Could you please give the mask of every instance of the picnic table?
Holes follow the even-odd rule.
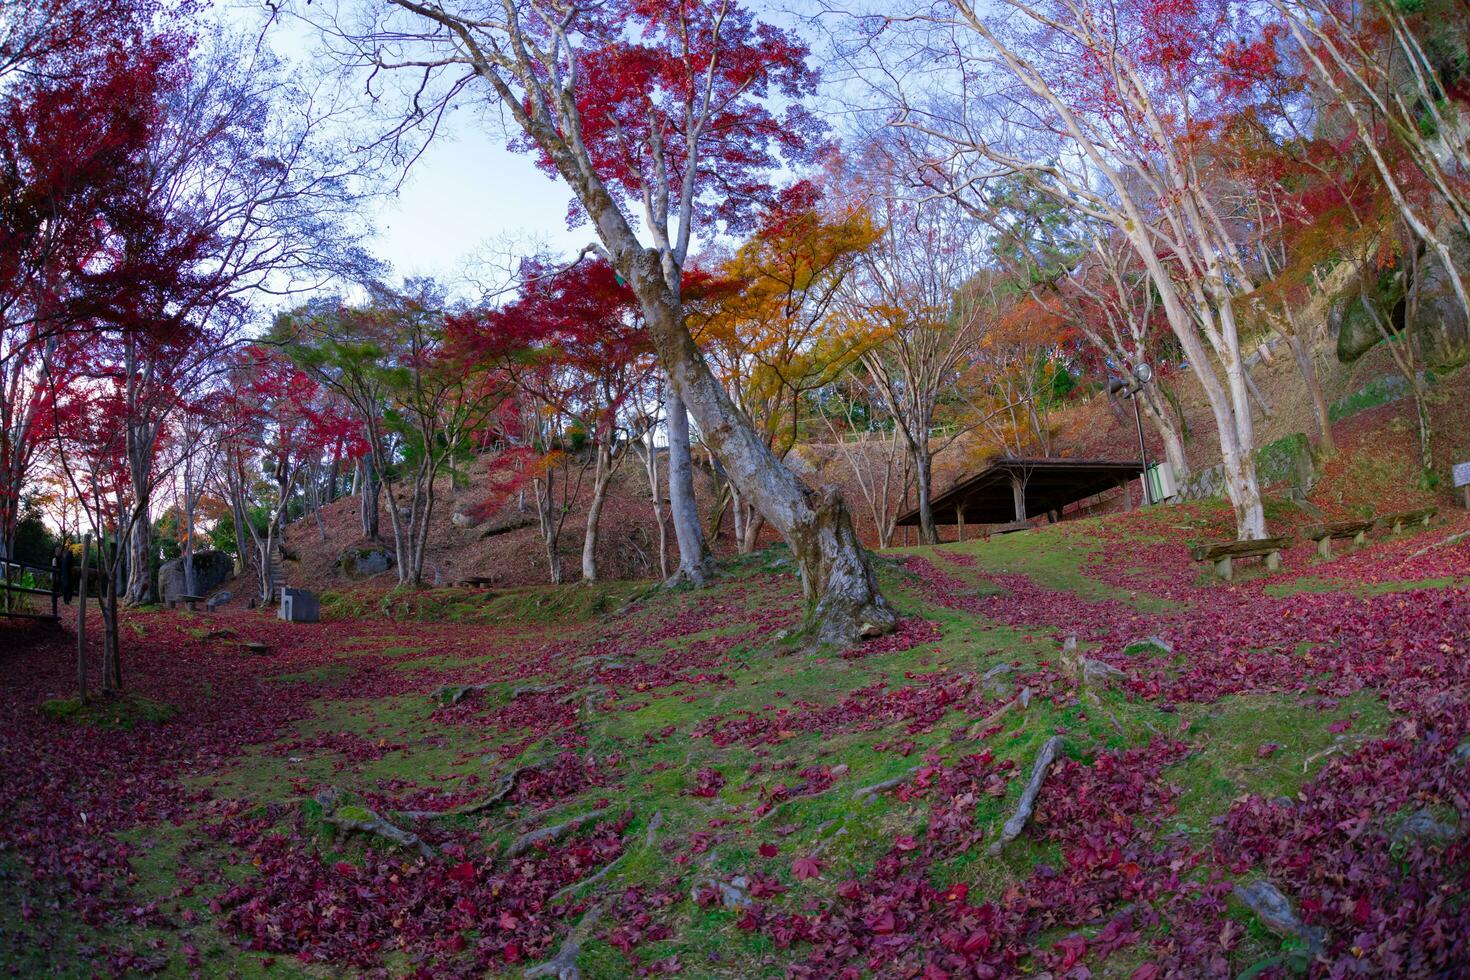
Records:
[[[1202,544],[1191,547],[1190,554],[1197,561],[1214,562],[1216,574],[1225,581],[1232,581],[1234,561],[1246,558],[1264,557],[1268,571],[1277,571],[1280,567],[1280,552],[1290,544],[1290,538],[1285,536],[1257,540],[1233,541]]]
[[[203,596],[189,595],[174,595],[167,598],[166,602],[169,609],[176,609],[180,602],[184,603],[189,611],[197,611],[197,603],[205,601]]]

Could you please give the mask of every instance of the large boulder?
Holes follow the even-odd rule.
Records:
[[[1409,326],[1418,338],[1425,362],[1431,366],[1459,363],[1470,348],[1470,327],[1448,271],[1432,250],[1421,259],[1421,277],[1417,306]],[[1453,233],[1448,236],[1451,256],[1462,277],[1470,276],[1470,245],[1461,234]]]
[[[350,579],[365,579],[386,572],[395,565],[395,556],[391,550],[381,545],[373,544],[364,544],[351,547],[340,554],[335,563],[339,572]]]
[[[1340,363],[1353,363],[1384,338],[1374,314],[1397,332],[1403,328],[1405,312],[1403,275],[1399,272],[1391,271],[1379,277],[1364,293],[1355,276],[1341,293],[1329,313],[1329,326],[1337,333],[1337,355]]]
[[[1337,337],[1337,358],[1343,363],[1352,363],[1384,339],[1370,308],[1397,334],[1408,327],[1418,343],[1425,362],[1431,367],[1462,362],[1470,350],[1470,326],[1447,269],[1436,253],[1426,248],[1418,258],[1418,290],[1412,316],[1408,312],[1408,277],[1402,264],[1379,275],[1363,291],[1356,276],[1351,276],[1329,307],[1328,324]],[[1470,243],[1460,232],[1444,228],[1453,261],[1462,276],[1470,276]]]
[[[194,553],[195,595],[204,595],[233,577],[234,569],[232,558],[224,552],[213,550],[207,550]],[[184,564],[181,558],[164,564],[159,568],[159,593],[164,600],[190,594],[185,586]]]

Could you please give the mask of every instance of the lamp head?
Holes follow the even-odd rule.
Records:
[[[1146,384],[1152,379],[1153,373],[1151,367],[1145,362],[1135,366],[1132,371],[1134,377],[1140,385]]]

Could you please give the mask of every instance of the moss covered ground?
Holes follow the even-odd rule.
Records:
[[[8,688],[0,771],[9,776],[0,851],[0,966],[20,975],[150,972],[166,975],[515,974],[549,958],[585,919],[577,961],[584,976],[942,976],[1014,974],[1197,975],[1413,962],[1428,972],[1467,965],[1464,941],[1434,945],[1419,930],[1464,919],[1465,840],[1407,858],[1389,830],[1408,808],[1425,808],[1462,827],[1468,782],[1450,754],[1465,736],[1465,711],[1428,696],[1464,699],[1465,546],[1410,559],[1445,529],[1375,541],[1358,559],[1326,565],[1294,553],[1283,575],[1232,586],[1212,582],[1182,555],[1193,529],[1115,518],[878,557],[881,584],[904,618],[900,634],[845,651],[802,646],[798,589],[780,549],[732,561],[713,589],[668,591],[630,583],[484,594],[457,590],[327,596],[323,624],[291,627],[257,613],[226,615],[228,636],[167,610],[134,613],[129,665],[140,697],[126,727],[63,708],[66,639],[33,638],[7,667],[30,678]],[[1316,961],[1230,896],[1231,883],[1266,876],[1329,938]],[[1419,783],[1353,798],[1353,831],[1325,822],[1347,784],[1396,751]],[[989,849],[1016,806],[1042,746],[1059,735],[1062,747],[1029,823],[997,856]],[[375,816],[424,838],[432,858],[331,822]],[[1072,636],[1080,655],[1117,669],[1107,682],[1084,682],[1065,644]],[[590,814],[596,818],[514,855],[521,837]],[[1336,862],[1357,850],[1364,888],[1339,880]],[[1310,860],[1287,862],[1269,848],[1270,834],[1304,849]],[[272,657],[247,657],[238,644],[249,637],[270,642]],[[1427,888],[1442,898],[1407,915],[1401,906]],[[347,802],[320,803],[325,786]]]

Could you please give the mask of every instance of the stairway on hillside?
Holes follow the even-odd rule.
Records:
[[[269,573],[271,602],[276,604],[280,601],[285,584],[284,555],[280,544],[276,543],[272,546],[269,557]]]

